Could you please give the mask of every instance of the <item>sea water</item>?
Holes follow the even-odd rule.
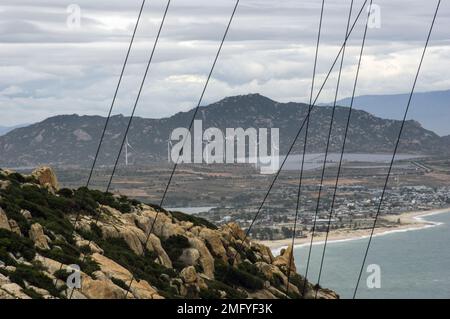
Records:
[[[435,226],[422,229],[391,233],[373,238],[365,266],[357,292],[356,298],[367,298],[371,299],[384,298],[450,298],[450,212],[441,214],[424,217],[425,220],[434,222]],[[327,246],[320,285],[335,291],[343,298],[352,298],[369,238],[340,242],[330,242]],[[313,283],[317,282],[318,274],[324,244],[313,245],[310,264],[307,277]],[[304,275],[309,248],[304,246],[295,249],[295,258],[297,266],[299,272]],[[374,271],[367,272],[369,265],[378,265],[380,272],[380,288],[369,288],[371,280],[367,284],[367,279],[373,279]]]

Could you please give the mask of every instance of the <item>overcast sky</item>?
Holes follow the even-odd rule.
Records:
[[[37,121],[56,114],[107,114],[139,9],[142,0],[70,0],[2,0],[0,7],[0,125],[6,126]],[[230,95],[260,93],[278,101],[308,101],[321,0],[242,0],[205,97],[204,105]],[[192,108],[197,102],[235,2],[234,0],[173,0],[137,112],[137,116],[162,117]],[[436,5],[436,0],[378,0],[381,28],[369,28],[357,95],[372,94],[405,93],[410,89]],[[161,0],[148,0],[145,9],[114,113],[129,114],[149,55],[166,2]],[[450,89],[450,3],[443,0],[416,91],[425,91]],[[321,43],[319,53],[317,86],[321,84],[343,41],[350,0],[326,0]],[[350,96],[366,15],[363,14],[352,35],[345,61],[340,98]],[[333,100],[336,77],[334,73],[320,98],[320,104]],[[82,10],[79,28],[67,22],[70,17],[67,9],[73,3]],[[355,0],[354,17],[362,4],[363,0]]]

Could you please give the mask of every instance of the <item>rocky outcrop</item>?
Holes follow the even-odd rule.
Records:
[[[213,279],[214,277],[214,259],[210,252],[203,241],[197,238],[189,238],[189,241],[190,245],[198,251],[200,255],[199,261],[204,273],[208,278]]]
[[[227,260],[227,256],[220,234],[216,231],[206,228],[204,228],[199,232],[199,236],[204,239],[207,244],[211,250],[211,254],[219,258],[223,261],[226,262]]]
[[[8,218],[6,214],[2,208],[0,206],[0,229],[4,229],[10,231],[11,231],[11,228],[9,223]]]
[[[302,297],[303,278],[296,272],[291,246],[283,250],[275,258],[268,247],[251,241],[236,222],[218,228],[197,217],[162,210],[117,196],[95,192],[85,189],[55,192],[58,186],[56,178],[50,168],[41,168],[33,173],[35,181],[44,191],[46,198],[29,198],[30,203],[14,212],[16,217],[19,211],[22,216],[8,219],[6,212],[0,208],[0,221],[1,235],[13,238],[21,243],[7,245],[5,259],[0,261],[0,298],[27,298],[39,296],[45,298],[104,299],[160,299],[164,297],[189,298],[289,298]],[[16,182],[22,178],[15,175],[8,175],[0,170],[0,179],[13,178],[10,187],[17,193],[29,190]],[[17,280],[10,282],[8,275],[16,275],[19,270],[28,275],[38,276],[40,280],[33,283]],[[65,281],[69,275],[79,275],[81,279],[81,289],[67,288]],[[317,292],[318,298],[338,298],[336,294],[330,290],[319,288]],[[315,290],[311,283],[306,283],[305,298],[314,298]],[[8,198],[7,190],[0,190],[2,201]],[[61,214],[61,203],[66,204],[71,208]],[[80,271],[76,271],[69,263],[81,265]],[[75,233],[66,227],[71,223],[75,226]],[[32,184],[29,177],[22,179]],[[24,229],[29,229],[28,234],[22,234]],[[42,217],[44,213],[47,218],[44,223]],[[55,286],[49,285],[49,279]],[[45,201],[45,207],[40,206]],[[80,211],[73,210],[79,207]]]
[[[37,169],[32,172],[32,176],[37,180],[40,185],[44,187],[48,187],[49,189],[58,190],[59,186],[57,178],[53,170],[49,167],[44,166]]]
[[[10,227],[12,232],[18,234],[16,235],[22,236],[22,234],[20,228],[18,224],[15,220],[11,219],[10,218],[9,223]]]
[[[197,265],[200,258],[200,254],[198,250],[194,248],[186,248],[188,249],[184,249],[182,254],[179,258],[180,261],[183,262],[184,265],[189,266],[193,266]]]
[[[42,227],[39,223],[32,224],[29,232],[29,236],[30,238],[34,243],[35,247],[36,247],[43,250],[48,250],[50,249],[47,238],[44,233],[44,231]]]
[[[155,235],[154,234],[150,234],[149,239],[147,243],[147,249],[156,253],[157,254],[159,263],[164,266],[168,268],[172,268],[173,267],[172,262],[166,252],[162,247],[160,239]]]
[[[125,290],[115,285],[112,281],[104,280],[95,280],[87,276],[82,279],[81,293],[86,296],[90,299],[123,299],[126,293]]]
[[[184,283],[189,284],[191,284],[197,281],[197,273],[194,267],[192,266],[190,266],[185,268],[180,272],[180,276]]]
[[[295,263],[293,259],[293,248],[291,243],[286,249],[282,249],[279,256],[275,258],[272,264],[286,271],[290,268],[290,271],[295,273],[296,272],[296,268]]]

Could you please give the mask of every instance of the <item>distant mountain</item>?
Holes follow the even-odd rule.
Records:
[[[445,91],[439,91],[420,93],[415,93],[411,103],[408,119],[413,119],[421,123],[425,128],[433,131],[440,135],[446,135],[450,134],[450,126],[448,122],[450,118],[450,90]],[[369,95],[356,97],[354,103],[356,109],[364,110],[380,117],[399,120],[403,117],[405,108],[408,102],[409,94],[398,94],[394,95]],[[349,97],[338,102],[338,105],[348,106],[351,102]]]
[[[0,136],[4,135],[13,130],[17,128],[23,127],[28,125],[30,124],[22,124],[18,125],[10,127],[4,126],[0,126]]]
[[[105,120],[99,116],[60,115],[26,127],[17,129],[0,138],[0,165],[11,167],[26,166],[34,166],[42,164],[87,166],[91,164]],[[225,131],[225,128],[280,128],[280,154],[285,154],[307,113],[308,105],[299,103],[279,103],[258,94],[229,97],[208,106],[201,107],[197,115],[197,119],[203,119],[203,128],[216,127]],[[194,111],[178,113],[168,118],[156,119],[135,118],[128,137],[129,142],[133,148],[130,159],[136,163],[145,164],[161,161],[167,161],[167,149],[169,136],[173,129],[179,127],[187,127]],[[368,153],[392,153],[400,125],[400,121],[383,119],[372,115],[365,111],[355,110],[352,116],[346,151]],[[448,151],[448,145],[437,134],[425,129],[417,121],[407,121],[399,152],[421,154],[441,154]],[[312,111],[308,152],[324,152],[331,112],[331,106],[317,107]],[[111,118],[99,160],[100,165],[111,165],[114,161],[129,118],[119,115]],[[331,151],[340,151],[348,111],[347,107],[337,107],[336,117],[331,144]],[[302,149],[302,136],[294,149],[294,153],[300,153]]]

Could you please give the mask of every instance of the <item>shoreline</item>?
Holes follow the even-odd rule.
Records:
[[[421,211],[407,212],[396,215],[386,215],[379,217],[387,221],[394,222],[400,219],[400,224],[390,227],[381,227],[375,228],[373,237],[377,237],[399,232],[405,232],[429,228],[441,225],[442,223],[424,220],[425,217],[446,213],[450,213],[450,208],[443,208],[441,209],[433,209],[425,211]],[[369,237],[371,230],[367,229],[353,230],[343,229],[329,231],[328,244],[349,241],[360,240]],[[269,240],[257,241],[257,242],[266,246],[277,256],[281,250],[293,242],[291,237],[286,239],[276,240]],[[309,235],[307,238],[296,238],[294,248],[298,248],[310,245],[311,239]],[[320,245],[324,244],[326,233],[318,233],[314,239],[313,245]]]

